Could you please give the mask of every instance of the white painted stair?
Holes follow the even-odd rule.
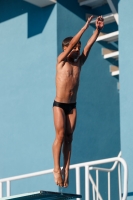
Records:
[[[113,58],[118,59],[119,53],[119,51],[108,49],[106,48],[102,48],[102,54],[104,59]]]
[[[110,71],[112,76],[116,76],[119,75],[120,71],[119,73],[119,67],[118,66],[110,65]]]

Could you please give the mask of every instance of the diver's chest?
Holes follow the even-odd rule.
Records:
[[[80,68],[77,66],[66,66],[65,70],[64,68],[66,74],[69,76],[78,77],[80,73]]]

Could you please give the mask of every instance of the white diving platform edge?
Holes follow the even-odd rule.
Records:
[[[119,51],[115,50],[108,49],[106,48],[102,48],[102,54],[104,58],[104,59],[113,58],[118,59],[119,53]]]
[[[15,195],[13,196],[0,198],[0,200],[26,200],[26,199],[29,200],[42,200],[40,199],[44,200],[46,199],[47,200],[64,200],[71,199],[82,198],[82,196],[81,195],[71,194],[66,193],[54,192],[46,191],[42,190],[40,191],[31,193],[27,193],[19,195]]]
[[[105,0],[80,0],[78,1],[80,5],[80,6],[84,6],[82,5],[88,6],[92,8],[98,7],[107,3],[107,1]]]
[[[119,51],[117,51],[104,55],[104,59],[113,58],[114,58],[118,59],[119,53]]]
[[[118,39],[119,31],[114,31],[116,32],[108,33],[109,34],[100,33],[103,34],[99,36],[96,41],[104,41],[111,42],[118,41]]]
[[[39,7],[43,7],[48,6],[52,4],[56,3],[56,0],[23,0],[25,1]]]
[[[112,76],[116,76],[120,74],[119,67],[118,66],[110,65],[110,71]]]
[[[120,74],[119,70],[111,73],[112,76],[116,76]]]
[[[115,20],[113,13],[112,15],[112,13],[108,13],[110,14],[103,15],[104,20],[104,24],[108,24],[116,21]],[[94,17],[90,23],[91,24],[95,23],[96,19],[98,16],[99,15],[95,16],[94,14]],[[89,17],[93,14],[86,14],[86,21],[88,18]]]

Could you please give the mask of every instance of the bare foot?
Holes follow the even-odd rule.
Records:
[[[63,187],[63,183],[61,171],[60,169],[59,171],[55,172],[57,171],[53,171],[55,183],[61,187]]]
[[[62,186],[67,187],[68,187],[69,183],[69,168],[68,170],[64,169],[62,169],[63,183],[65,184]]]

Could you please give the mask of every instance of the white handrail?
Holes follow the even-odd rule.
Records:
[[[99,173],[97,169],[96,171],[96,181],[97,191],[96,195],[97,193],[97,200],[98,200],[99,187]]]
[[[120,167],[120,163],[117,162],[119,161],[115,161],[112,167],[112,168],[109,169],[107,168],[91,167],[89,167],[89,170],[95,170],[96,172],[96,182],[98,182],[98,171],[108,172],[107,173],[108,177],[108,200],[112,199],[111,198],[111,195],[110,190],[110,188],[111,190],[110,185],[111,187],[110,180],[111,182],[110,177],[111,174],[110,174],[116,167],[118,164],[118,179],[119,195],[119,200],[121,200],[121,178]],[[98,190],[98,186],[99,187],[97,183],[95,186],[95,188],[93,185],[94,181],[92,177],[91,177],[90,181],[91,181],[93,188],[93,192],[92,190],[93,194],[93,200],[95,200],[94,192],[94,188],[95,190],[97,194],[97,200],[98,200],[98,198],[100,194]],[[119,158],[121,155],[121,151],[118,155]],[[93,182],[91,180],[92,178]]]
[[[77,194],[80,194],[80,168],[78,167],[76,167],[76,184],[77,182],[76,186],[76,190]],[[77,198],[77,200],[80,200],[80,198]]]
[[[111,196],[110,198],[111,195],[110,186],[110,172],[108,172],[108,200],[110,200]]]
[[[116,167],[118,163],[118,161],[115,161],[115,162],[112,167],[113,168],[107,169],[109,168],[103,168],[93,167],[89,167],[89,170],[97,170],[102,171],[109,172],[113,171]],[[121,157],[121,151],[118,155],[118,157]]]
[[[124,159],[119,157],[115,157],[113,158],[103,159],[101,160],[93,161],[82,163],[71,165],[70,164],[70,169],[76,169],[78,170],[76,174],[77,174],[78,178],[77,177],[76,187],[78,191],[75,192],[79,193],[80,191],[80,182],[79,177],[80,177],[78,173],[80,173],[78,169],[82,167],[85,167],[85,192],[86,200],[89,200],[89,179],[88,181],[89,173],[89,167],[92,166],[102,164],[114,162],[119,162],[123,165],[124,173],[123,180],[124,178],[123,185],[123,195],[122,200],[126,200],[127,196],[127,188],[128,172],[127,165]],[[51,170],[46,170],[38,172],[32,173],[27,174],[13,177],[6,178],[0,179],[0,194],[2,198],[2,184],[3,182],[7,182],[7,196],[10,196],[10,185],[11,181],[32,177],[38,176],[46,174],[53,173],[53,169],[49,169]]]
[[[95,170],[96,172],[96,182],[98,182],[98,174],[97,176],[98,171],[100,171],[107,172],[108,174],[108,200],[112,199],[111,198],[111,195],[110,188],[111,190],[110,185],[111,185],[110,182],[111,181],[110,178],[110,174],[116,167],[118,163],[118,161],[115,161],[112,167],[113,168],[108,169],[108,168],[91,167],[89,167],[89,170]],[[121,179],[120,174],[120,163],[118,166],[118,180],[119,194],[119,200],[121,200],[121,181],[120,177]],[[100,194],[98,190],[98,185],[97,183],[97,187],[94,188],[97,193],[97,200],[98,200],[98,195]],[[121,152],[120,150],[120,154],[119,152],[118,157],[120,157],[122,153]]]
[[[93,187],[98,195],[97,195],[100,200],[103,200],[99,192],[97,187],[96,186],[94,181],[91,175],[92,174],[89,175],[90,181],[92,183]]]
[[[118,178],[119,192],[119,199],[121,199],[122,192],[120,191],[122,191],[121,188],[121,182],[120,169],[120,163],[118,163]]]
[[[49,169],[51,170],[47,170],[36,172],[23,175],[16,176],[2,179],[0,179],[0,182],[7,182],[8,180],[11,181],[22,179],[27,178],[38,176],[47,174],[52,173],[53,173],[53,169]]]

